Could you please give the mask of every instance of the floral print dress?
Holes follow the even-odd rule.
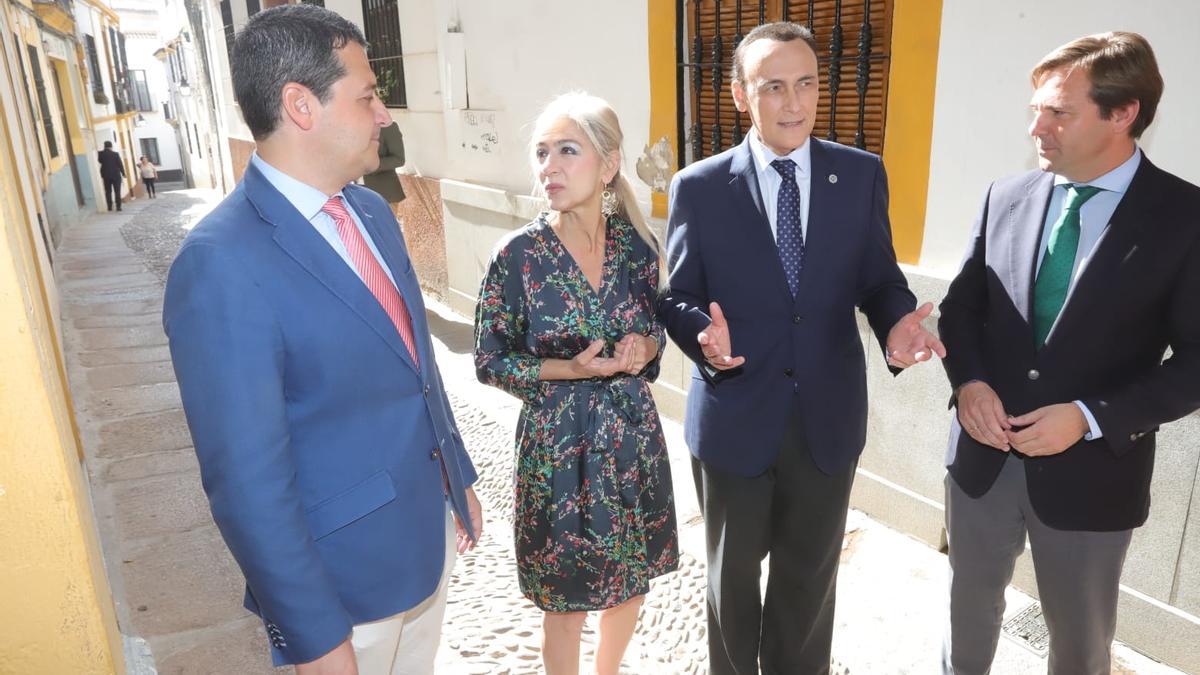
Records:
[[[514,532],[520,588],[541,610],[557,612],[607,609],[648,591],[649,581],[678,567],[678,547],[671,478],[663,431],[648,385],[660,370],[658,356],[638,375],[624,374],[589,380],[538,381],[542,358],[571,359],[598,338],[608,343],[601,355],[612,356],[612,346],[629,332],[654,336],[661,356],[666,332],[654,316],[658,279],[658,256],[629,223],[613,216],[607,221],[602,281],[596,293],[543,214],[499,245],[484,278],[477,307],[475,360],[479,379],[513,394],[524,402],[516,432]]]

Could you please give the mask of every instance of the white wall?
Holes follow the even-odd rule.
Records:
[[[625,135],[625,168],[648,206],[650,190],[635,177],[632,166],[648,141],[650,112],[648,60],[647,9],[644,3],[558,3],[541,0],[523,2],[521,11],[491,0],[419,0],[401,3],[401,24],[409,111],[393,111],[405,134],[408,168],[424,175],[495,186],[519,194],[528,194],[532,185],[527,148],[532,123],[543,105],[556,94],[579,88],[609,100],[620,117]],[[456,61],[447,28],[454,26],[461,29],[470,110],[481,114],[467,115],[461,110],[445,110],[446,63]],[[485,153],[479,135],[495,133],[496,143],[486,143],[490,151]]]
[[[1138,2],[1123,0],[1007,0],[1003,2],[946,2],[943,8],[926,224],[921,260],[922,271],[945,277],[956,272],[987,185],[996,178],[1037,167],[1034,147],[1028,135],[1029,71],[1047,52],[1079,36],[1113,30],[1135,31],[1145,36],[1153,45],[1166,86],[1156,120],[1142,139],[1142,147],[1155,164],[1192,182],[1200,183],[1200,114],[1200,79],[1194,71],[1200,54],[1194,35],[1200,26],[1200,4],[1192,0],[1157,0]]]

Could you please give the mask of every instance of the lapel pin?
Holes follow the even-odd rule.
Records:
[[[829,174],[828,179],[829,183],[834,184],[838,183],[838,178],[836,174]]]

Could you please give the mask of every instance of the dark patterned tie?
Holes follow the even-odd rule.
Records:
[[[772,161],[771,165],[778,172],[782,179],[777,202],[776,235],[777,246],[789,287],[794,298],[797,293],[805,250],[805,244],[801,221],[801,205],[800,194],[795,175],[796,163],[790,159],[783,158]]]

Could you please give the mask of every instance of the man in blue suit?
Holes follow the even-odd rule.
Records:
[[[878,156],[810,138],[818,110],[818,65],[813,37],[805,27],[787,22],[760,26],[749,33],[735,51],[732,91],[738,110],[749,113],[754,128],[740,146],[682,169],[672,181],[668,235],[669,289],[658,305],[672,338],[697,365],[688,394],[685,435],[693,457],[694,476],[706,522],[710,669],[715,674],[782,673],[807,675],[829,671],[836,575],[852,479],[865,441],[867,404],[863,347],[854,310],[863,310],[894,372],[944,351],[939,341],[919,326],[933,306],[918,309],[895,259],[887,213],[887,182]],[[765,599],[760,593],[760,562],[770,555]]]
[[[246,607],[263,618],[276,665],[296,664],[297,674],[432,672],[452,560],[478,538],[482,524],[479,505],[470,487],[477,476],[458,433],[436,364],[417,280],[394,216],[382,197],[350,182],[376,167],[379,130],[392,121],[377,95],[360,30],[336,14],[312,5],[287,5],[259,12],[238,35],[232,60],[234,93],[258,146],[242,182],[187,238],[171,268],[164,304],[164,324],[212,515],[247,581]]]

